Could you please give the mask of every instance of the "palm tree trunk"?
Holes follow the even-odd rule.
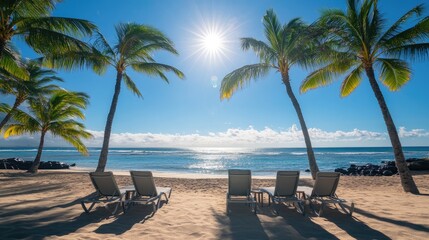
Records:
[[[13,111],[15,111],[22,102],[18,97],[15,100],[14,104],[10,111],[8,112],[4,118],[0,123],[0,131],[4,126],[10,119],[12,115]]]
[[[374,71],[371,65],[365,68],[370,84],[381,109],[390,139],[394,152],[396,166],[398,170],[400,177],[402,186],[405,192],[410,192],[414,194],[419,194],[419,191],[407,166],[398,134],[395,125],[391,116],[384,98],[377,82],[374,75]]]
[[[42,152],[44,144],[44,139],[46,132],[42,131],[41,134],[40,141],[37,154],[34,160],[32,165],[28,171],[26,172],[33,173],[37,173],[40,164]]]
[[[310,138],[306,124],[299,104],[292,90],[288,73],[284,73],[286,74],[282,74],[282,80],[286,87],[286,89],[288,96],[289,96],[296,111],[301,127],[303,133],[306,146],[307,154],[309,162],[310,169],[312,177],[314,180],[316,177],[316,175],[319,170],[315,157]]]
[[[120,93],[122,77],[122,72],[118,71],[117,74],[116,81],[115,90],[111,104],[110,110],[107,119],[105,128],[104,135],[103,143],[97,167],[96,172],[104,172],[106,166],[108,153],[109,146],[109,142],[110,138],[112,125],[116,109],[119,95]]]

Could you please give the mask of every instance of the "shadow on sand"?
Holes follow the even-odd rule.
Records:
[[[148,217],[152,215],[153,209],[151,205],[136,205],[131,207],[123,214],[117,215],[115,220],[109,223],[104,224],[94,231],[100,234],[112,234],[119,235],[124,233],[132,228],[136,224],[141,224],[145,222],[145,221],[149,219]],[[166,201],[162,201],[160,208],[162,208]]]
[[[355,217],[351,217],[339,210],[334,207],[327,206],[324,210],[322,217],[326,219],[326,220],[335,224],[349,234],[351,238],[360,239],[392,239],[379,231],[370,227]],[[355,209],[355,214],[356,212],[360,213],[359,209]]]
[[[80,215],[73,218],[64,218],[65,215],[69,214],[68,208],[73,207],[78,207],[75,205],[80,205],[80,199],[71,202],[50,206],[44,206],[40,204],[36,207],[29,209],[6,210],[7,206],[0,206],[0,219],[9,216],[18,216],[22,215],[24,217],[16,217],[17,220],[4,222],[0,223],[0,232],[2,233],[3,239],[19,239],[23,238],[40,239],[49,236],[61,236],[66,235],[90,224],[102,221],[110,216],[109,212],[105,208],[101,206],[94,209],[91,214],[87,214],[82,211]],[[57,208],[64,208],[64,211],[49,212],[52,210]],[[39,200],[42,204],[43,200]],[[35,200],[31,200],[32,203]],[[39,215],[36,217],[33,215]]]
[[[288,209],[285,207],[281,207],[280,215],[278,216],[274,214],[271,208],[267,207],[260,208],[257,215],[253,214],[247,206],[231,206],[231,212],[227,215],[223,212],[220,213],[213,210],[213,214],[220,226],[221,230],[218,237],[220,239],[303,239],[314,238],[314,237],[322,239],[339,239],[327,231],[307,217],[303,216],[292,209]]]

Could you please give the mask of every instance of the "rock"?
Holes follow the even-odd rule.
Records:
[[[423,170],[429,170],[429,158],[425,158],[419,159],[415,158],[411,158],[406,160],[408,168],[411,170],[416,170],[414,171]]]
[[[310,172],[310,170],[308,169],[306,169],[305,172]]]
[[[348,175],[348,171],[342,168],[337,168],[333,171],[338,172],[342,173],[340,174]]]
[[[25,161],[20,158],[10,158],[6,159],[0,159],[0,169],[11,169],[24,170],[28,170],[32,165],[33,161]],[[45,162],[41,161],[40,164],[39,169],[69,169],[70,165],[61,162],[55,161],[51,161]],[[74,166],[76,165],[75,163]]]
[[[382,174],[384,175],[382,176],[391,176],[395,173],[393,173],[389,170],[385,170],[385,172],[384,170]]]

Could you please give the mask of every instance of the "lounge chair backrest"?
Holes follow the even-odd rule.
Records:
[[[250,194],[251,190],[251,171],[249,170],[242,170],[230,169],[232,170],[228,170],[228,191],[229,195],[240,196],[247,196]]]
[[[89,173],[91,180],[95,188],[98,192],[100,194],[106,196],[120,196],[120,191],[118,187],[112,172],[92,172],[90,173]]]
[[[274,194],[276,196],[292,196],[296,194],[298,184],[300,171],[278,171],[277,173],[275,189]]]
[[[130,172],[137,194],[143,196],[148,196],[153,197],[158,195],[154,181],[153,177],[152,172],[148,171],[130,171]]]
[[[337,188],[340,176],[340,173],[336,172],[318,172],[316,176],[316,180],[313,189],[312,195],[315,195],[321,197],[332,196],[334,195]]]

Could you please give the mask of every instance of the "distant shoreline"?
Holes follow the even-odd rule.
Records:
[[[188,173],[168,172],[152,171],[154,177],[165,178],[170,178],[193,179],[223,179],[228,177],[228,175],[215,174],[193,173]],[[88,173],[96,170],[91,168],[85,168],[73,167],[69,169],[53,170],[38,170],[45,172],[67,172]],[[105,171],[113,171],[114,175],[125,176],[129,176],[129,170],[109,170],[109,169]],[[275,179],[275,175],[271,176],[265,175],[253,175],[252,178],[259,179]],[[310,178],[310,175],[301,175],[300,178]]]

